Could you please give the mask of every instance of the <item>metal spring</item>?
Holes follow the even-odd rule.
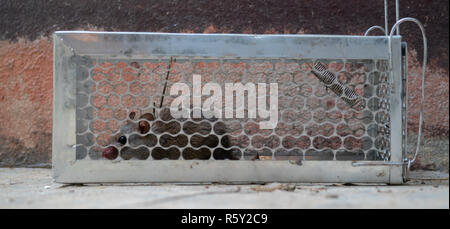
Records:
[[[325,84],[325,86],[331,90],[350,106],[353,107],[357,105],[362,108],[365,107],[363,101],[356,93],[353,89],[345,85],[337,79],[337,78],[332,72],[328,71],[325,65],[318,61],[316,61],[313,66],[312,72],[319,80]]]

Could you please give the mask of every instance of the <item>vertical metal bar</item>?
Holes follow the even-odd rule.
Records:
[[[396,0],[396,22],[395,22],[396,24],[399,19],[399,0]],[[400,26],[397,26],[396,33],[398,35],[400,35]]]
[[[390,140],[391,162],[403,162],[403,149],[402,145],[403,141],[403,133],[402,128],[403,114],[402,92],[403,94],[402,81],[402,77],[401,73],[402,69],[401,42],[400,39],[392,42],[392,58],[391,79],[390,104]],[[395,168],[391,168],[391,183],[399,183],[403,182],[403,175],[402,177],[403,167],[399,167]]]
[[[388,26],[388,4],[387,0],[384,0],[384,6],[385,22],[385,34],[387,37],[388,33],[388,29],[389,31]]]

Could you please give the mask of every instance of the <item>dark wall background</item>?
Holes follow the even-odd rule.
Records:
[[[90,25],[109,31],[150,31],[173,32],[187,31],[201,33],[208,29],[212,24],[216,32],[239,33],[300,33],[327,34],[363,34],[366,29],[373,25],[384,25],[384,15],[383,0],[317,0],[313,1],[287,0],[225,0],[219,1],[197,0],[131,0],[127,1],[91,0],[2,0],[0,6],[0,39],[9,40],[24,37],[32,40],[42,35],[47,36],[56,30],[72,30]],[[438,58],[439,67],[448,68],[449,27],[449,3],[445,0],[400,0],[401,11],[400,17],[409,16],[417,18],[424,23],[429,39],[430,58]],[[413,26],[404,26],[402,32],[413,47],[421,47],[420,33],[419,29]],[[389,18],[390,25],[394,25],[395,15],[395,0],[389,0],[390,13]]]

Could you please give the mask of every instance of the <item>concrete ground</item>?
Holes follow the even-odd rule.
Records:
[[[182,185],[168,184],[140,185],[134,184],[122,185],[86,185],[82,186],[64,185],[53,183],[50,169],[14,168],[0,168],[0,208],[239,208],[381,208],[449,208],[449,197],[448,174],[436,172],[415,172],[411,173],[412,181],[404,185],[391,186],[387,185],[354,185],[332,184],[286,184],[272,183],[264,185]]]

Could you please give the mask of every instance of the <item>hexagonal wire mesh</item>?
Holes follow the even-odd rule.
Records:
[[[384,160],[389,142],[389,107],[388,100],[385,96],[389,87],[387,79],[387,60],[320,60],[342,85],[346,85],[361,98],[362,108],[352,107],[344,99],[340,97],[314,74],[314,60],[302,59],[204,59],[176,56],[176,61],[171,66],[170,59],[123,60],[93,59],[91,67],[79,66],[77,76],[77,143],[76,158],[96,160],[101,158],[123,160],[135,159],[142,160],[179,159],[222,160],[255,160]],[[192,75],[196,73],[202,75],[202,83],[215,82],[221,85],[225,83],[278,83],[279,91],[279,121],[275,129],[259,129],[258,119],[249,118],[239,119],[201,119],[175,119],[171,117],[169,109],[170,103],[175,97],[163,92],[166,76],[168,77],[168,89],[175,83],[182,82],[192,86]],[[210,96],[202,96],[203,100]],[[121,136],[123,142],[118,141]]]
[[[55,177],[65,174],[64,181],[128,181],[161,180],[185,181],[185,177],[193,181],[220,180],[242,181],[253,180],[293,180],[304,179],[307,175],[298,174],[289,176],[278,175],[269,171],[283,171],[284,164],[268,164],[267,177],[256,176],[247,174],[241,177],[238,172],[259,168],[265,165],[244,163],[236,164],[236,173],[227,178],[201,175],[183,167],[175,174],[153,174],[135,178],[135,173],[111,173],[113,168],[103,162],[97,170],[93,168],[95,161],[153,161],[167,165],[164,161],[259,161],[265,163],[279,161],[296,161],[298,166],[300,161],[349,161],[389,161],[393,152],[395,163],[402,159],[401,92],[392,89],[400,82],[392,75],[400,75],[399,53],[400,37],[394,38],[394,69],[390,73],[388,66],[387,38],[381,37],[330,36],[236,35],[187,35],[139,33],[60,32],[55,35],[55,88],[53,149],[61,152],[53,155]],[[168,108],[176,96],[170,96],[168,92],[172,85],[181,82],[193,87],[193,74],[201,75],[202,85],[213,82],[222,86],[226,83],[278,83],[278,123],[274,129],[259,129],[260,118],[249,118],[246,111],[245,118],[173,118]],[[349,168],[346,163],[314,164],[320,169],[329,168],[336,173],[311,177],[319,181],[348,180],[401,182],[401,174],[382,165],[369,168]],[[287,164],[285,171],[308,171],[308,168],[299,169]],[[125,163],[120,171],[134,171],[133,165]],[[89,171],[82,171],[84,162],[89,162]],[[152,162],[154,168],[147,171],[155,171],[163,168]],[[89,178],[82,176],[93,172],[101,173]],[[360,172],[368,175],[350,175],[349,171]],[[74,170],[63,173],[64,168],[74,166]],[[71,151],[64,147],[74,144]],[[217,170],[227,169],[220,164]],[[210,164],[197,164],[207,168]],[[60,126],[68,122],[66,129]],[[396,130],[392,136],[392,124]],[[247,105],[248,92],[244,97]],[[201,96],[203,101],[210,96]],[[266,97],[272,92],[267,89]],[[68,173],[76,170],[78,174]],[[83,162],[77,166],[76,161]]]

